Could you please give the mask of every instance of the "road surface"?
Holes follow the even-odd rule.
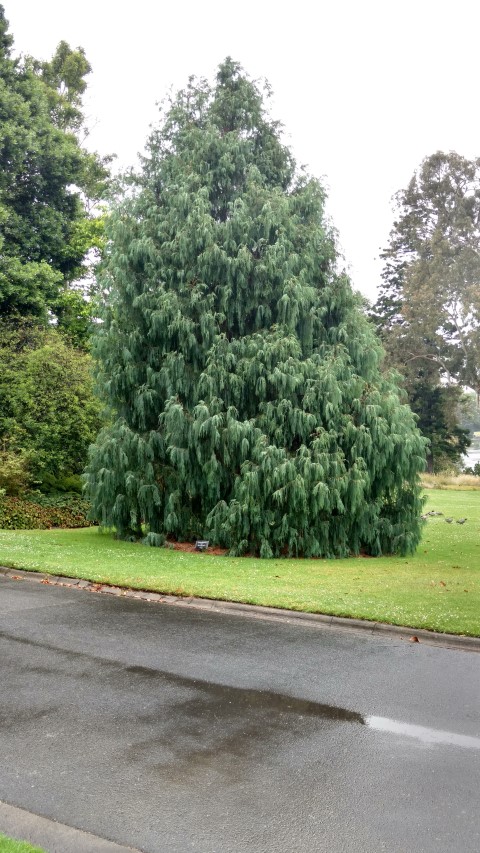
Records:
[[[365,634],[113,597],[0,577],[0,801],[121,845],[150,853],[319,853],[458,853],[477,853],[480,849],[480,655]]]

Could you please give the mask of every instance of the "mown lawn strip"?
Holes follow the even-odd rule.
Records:
[[[480,492],[430,490],[426,508],[444,512],[443,516],[429,518],[421,545],[415,555],[409,557],[355,558],[340,560],[311,560],[236,558],[152,548],[116,541],[111,534],[101,534],[96,529],[35,531],[0,531],[0,565],[75,577],[122,587],[256,604],[363,619],[480,637]],[[467,522],[460,526],[455,520],[467,516]],[[444,521],[450,515],[455,519],[450,525]]]

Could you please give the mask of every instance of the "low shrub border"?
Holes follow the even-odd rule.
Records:
[[[85,509],[80,507],[43,505],[32,501],[10,496],[2,496],[0,500],[0,528],[11,530],[63,528],[81,528],[93,525],[86,517],[87,506],[84,501]]]

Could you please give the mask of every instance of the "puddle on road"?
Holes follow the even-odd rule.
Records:
[[[214,772],[224,777],[226,783],[240,782],[248,773],[252,761],[276,762],[286,746],[287,750],[295,740],[304,738],[308,740],[317,721],[323,724],[364,723],[362,715],[348,709],[268,691],[229,686],[151,670],[137,666],[125,667],[125,673],[130,678],[148,679],[155,691],[163,684],[167,689],[163,695],[163,706],[157,705],[137,715],[135,721],[136,737],[127,749],[126,758],[131,762],[138,762],[170,782],[184,785],[189,782],[198,783],[198,773]],[[142,733],[148,734],[147,738],[141,738]]]
[[[0,637],[7,635],[10,640],[55,652],[49,659],[49,666],[29,660],[23,667],[32,676],[91,680],[94,693],[107,685],[116,698],[115,707],[122,707],[124,698],[134,692],[144,693],[151,701],[146,702],[143,713],[136,707],[132,708],[132,716],[126,714],[126,723],[144,727],[150,734],[152,725],[162,724],[153,735],[129,744],[130,751],[139,754],[149,753],[154,745],[182,753],[192,759],[192,751],[200,757],[221,753],[222,749],[240,756],[248,740],[259,742],[273,736],[275,728],[280,739],[297,728],[303,731],[307,718],[334,723],[353,723],[379,733],[411,739],[428,746],[451,746],[465,749],[480,750],[480,738],[373,715],[363,715],[350,709],[298,698],[271,691],[230,686],[181,675],[142,665],[126,665],[118,661],[105,659],[79,650],[61,650],[49,644],[9,636],[0,631]],[[1,714],[3,703],[0,698],[0,729],[10,721],[11,714]],[[29,712],[39,713],[39,709],[34,707]],[[18,711],[14,716],[18,726],[19,720]],[[48,714],[49,708],[40,711]]]
[[[238,714],[241,709],[257,710],[267,714],[274,712],[302,717],[307,716],[332,721],[357,723],[375,731],[412,738],[424,744],[433,745],[447,745],[470,749],[480,749],[480,738],[408,723],[393,719],[374,715],[364,715],[345,708],[302,699],[267,691],[230,687],[219,684],[193,680],[165,673],[157,673],[169,681],[185,687],[195,687],[203,692],[203,696],[188,700],[186,704],[190,714],[197,718],[201,718],[205,712],[213,711],[215,719]],[[126,668],[129,673],[151,677],[156,671],[136,666],[131,666]]]
[[[302,699],[270,691],[229,686],[180,676],[139,666],[126,666],[125,671],[130,675],[139,676],[150,679],[156,677],[173,686],[196,690],[196,695],[187,701],[188,709],[199,715],[209,708],[214,709],[217,717],[230,714],[234,710],[257,710],[268,713],[273,711],[283,713],[312,716],[330,720],[364,723],[364,717],[360,714],[345,708]]]

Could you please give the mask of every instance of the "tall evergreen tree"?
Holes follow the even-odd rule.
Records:
[[[336,274],[335,242],[324,217],[324,192],[317,181],[297,174],[291,154],[282,143],[280,126],[268,118],[260,90],[230,58],[220,66],[214,87],[195,79],[169,103],[160,128],[152,134],[142,172],[113,219],[102,284],[106,296],[104,320],[97,342],[100,382],[117,420],[99,436],[85,478],[96,516],[104,525],[114,525],[120,537],[142,536],[146,526],[149,544],[160,544],[163,534],[183,540],[206,537],[236,554],[334,556],[356,553],[411,552],[419,542],[421,499],[417,479],[424,465],[424,445],[407,406],[400,403],[395,384],[380,371],[382,352],[345,276]]]

